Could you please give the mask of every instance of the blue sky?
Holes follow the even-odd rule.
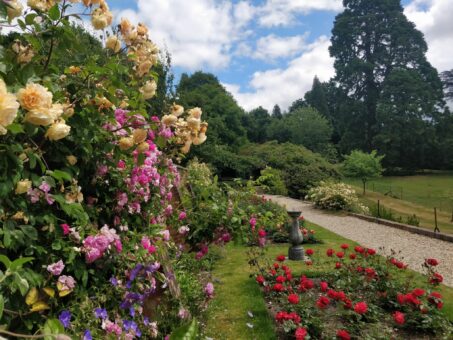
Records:
[[[108,2],[117,19],[126,17],[133,22],[143,22],[149,26],[151,37],[161,48],[165,46],[172,55],[174,70],[177,76],[184,72],[190,73],[199,70],[213,72],[245,109],[249,110],[260,105],[270,109],[277,103],[285,110],[295,99],[301,98],[310,87],[315,74],[322,80],[328,80],[333,74],[332,60],[328,54],[329,38],[335,16],[342,10],[342,0],[237,0],[233,1],[213,0],[140,0],[131,1],[109,0]],[[430,49],[428,57],[432,64],[441,71],[453,68],[453,32],[451,0],[402,0],[406,14],[425,35]]]

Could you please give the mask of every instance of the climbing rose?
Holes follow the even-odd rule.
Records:
[[[367,307],[368,309],[366,302],[362,302],[364,301],[360,302],[359,302],[354,305],[354,311],[359,314],[363,314],[367,312]]]
[[[336,334],[338,339],[345,340],[350,340],[351,338],[349,333],[345,330],[338,330]]]
[[[425,290],[424,290],[420,288],[415,288],[412,292],[412,294],[418,297],[423,296],[425,294]]]
[[[400,311],[395,311],[393,314],[393,318],[396,323],[402,325],[405,323],[405,317],[404,313],[398,312]]]
[[[329,298],[325,296],[322,296],[317,300],[316,305],[319,307],[317,308],[323,309],[327,308],[330,303],[330,302]]]
[[[308,334],[306,329],[300,327],[296,329],[295,336],[296,340],[301,340],[305,339],[305,338],[307,335]]]
[[[299,296],[296,294],[290,294],[288,297],[288,302],[292,304],[298,304],[299,302]]]
[[[258,236],[261,238],[266,236],[266,231],[262,229],[261,228],[258,232]]]
[[[68,235],[70,232],[70,226],[67,224],[61,224],[60,227],[62,228],[63,232],[64,235]]]

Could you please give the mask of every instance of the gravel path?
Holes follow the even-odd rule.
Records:
[[[453,287],[453,243],[435,239],[367,221],[362,220],[349,216],[339,216],[326,213],[314,208],[311,204],[301,201],[281,196],[265,195],[266,197],[283,206],[286,206],[287,210],[301,209],[303,215],[306,219],[346,238],[350,239],[359,243],[363,246],[373,248],[383,255],[389,255],[392,249],[398,252],[401,251],[401,256],[411,269],[420,272],[424,272],[421,265],[425,258],[437,258],[440,262],[437,268],[439,273],[443,275],[445,285]],[[383,249],[378,249],[382,247],[386,247]]]

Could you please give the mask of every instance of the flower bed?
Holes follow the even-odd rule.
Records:
[[[404,273],[406,265],[394,257],[384,258],[377,256],[375,250],[359,247],[351,247],[346,243],[337,249],[328,249],[324,254],[318,254],[316,250],[306,247],[310,270],[317,266],[331,268],[328,272],[324,270],[311,277],[299,275],[292,271],[284,255],[277,256],[274,263],[266,263],[265,249],[256,247],[249,251],[257,272],[255,279],[262,289],[278,329],[279,338],[284,339],[329,339],[333,338],[344,339],[386,339],[390,338],[433,339],[448,337],[452,330],[451,323],[442,312],[443,300],[437,286],[443,279],[435,270],[438,263],[435,259],[427,259],[424,264],[427,274],[424,286],[416,285]]]

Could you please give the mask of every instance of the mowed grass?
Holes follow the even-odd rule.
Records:
[[[231,244],[221,250],[223,257],[216,265],[213,272],[213,277],[215,281],[216,296],[209,306],[205,335],[216,340],[243,339],[251,340],[255,339],[266,340],[276,339],[274,322],[270,317],[261,292],[258,286],[250,276],[253,272],[247,262],[246,247]],[[284,262],[293,270],[294,276],[302,274],[312,277],[320,276],[327,272],[334,270],[331,262],[323,261],[317,261],[317,258],[325,259],[325,253],[328,248],[339,250],[342,243],[347,243],[352,247],[358,244],[340,236],[312,223],[307,223],[307,228],[315,230],[317,237],[322,240],[323,244],[305,245],[305,249],[312,248],[315,252],[313,258],[316,263],[312,266],[307,266],[304,262],[288,261]],[[437,290],[444,296],[444,312],[453,322],[453,289],[442,285]],[[276,256],[282,254],[287,255],[288,244],[274,244],[267,247],[267,255],[270,261],[274,261]],[[413,280],[413,286],[426,287],[426,277],[410,270],[405,270],[403,275]],[[248,315],[249,310],[253,314],[253,318]],[[253,325],[252,329],[247,324]]]
[[[376,205],[378,200],[383,207],[390,209],[398,216],[403,216],[403,223],[409,216],[416,215],[420,220],[420,227],[433,230],[435,225],[434,218],[434,208],[437,208],[438,225],[441,231],[447,233],[453,234],[453,222],[451,221],[453,212],[453,173],[440,173],[436,174],[398,177],[384,177],[371,181],[367,185],[367,193],[363,197],[361,181],[353,179],[345,179],[345,182],[355,187],[360,198],[368,206]]]

